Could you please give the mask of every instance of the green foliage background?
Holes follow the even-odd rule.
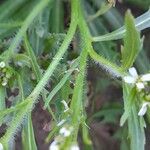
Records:
[[[117,0],[115,8],[111,2],[101,0],[8,0],[1,2],[0,9],[0,62],[5,62],[6,67],[0,70],[0,81],[1,85],[7,79],[7,86],[0,86],[0,126],[6,125],[6,129],[1,136],[0,142],[6,150],[16,149],[18,145],[15,144],[15,135],[21,133],[22,150],[34,150],[39,149],[34,132],[32,113],[33,109],[37,109],[36,104],[42,100],[44,110],[48,112],[51,117],[50,125],[52,129],[50,130],[46,139],[43,139],[48,145],[57,138],[61,141],[60,150],[69,150],[72,144],[80,143],[80,147],[85,150],[90,150],[95,149],[100,150],[106,149],[107,142],[97,144],[98,138],[92,135],[92,125],[94,122],[106,125],[112,125],[117,127],[113,135],[112,139],[117,140],[118,146],[117,148],[121,150],[145,150],[145,124],[149,125],[149,110],[145,119],[137,115],[143,101],[139,97],[138,93],[135,88],[123,82],[122,78],[128,74],[128,69],[133,66],[137,67],[138,72],[142,74],[148,73],[150,69],[149,54],[149,44],[148,44],[150,21],[149,0],[126,0],[120,3]],[[106,96],[102,105],[97,106],[97,103],[101,102],[101,98],[98,97],[109,91],[111,86],[117,89],[123,90],[123,94],[119,100],[118,95],[122,92],[116,93],[117,97],[109,102]],[[71,126],[74,130],[69,137],[59,137],[59,130],[64,126]],[[137,11],[140,7],[140,12],[137,12],[135,19],[129,10],[125,13],[118,8],[121,7],[127,10],[128,6],[132,6]],[[65,100],[69,107],[69,111],[65,112],[62,100]],[[60,126],[57,124],[65,119],[65,123]],[[120,118],[123,127],[118,127]],[[17,88],[15,96],[11,93]],[[115,89],[109,94],[115,93]],[[141,38],[144,34],[146,38]],[[4,78],[1,74],[5,74]]]

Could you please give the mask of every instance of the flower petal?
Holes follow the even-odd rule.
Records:
[[[64,125],[63,124],[67,121],[64,119],[60,121],[57,125],[58,126]]]
[[[65,128],[66,127],[64,127],[60,129],[59,133],[63,135],[65,137],[66,137],[70,136],[71,132],[70,130]]]
[[[131,76],[126,76],[123,78],[126,83],[133,84],[136,82],[136,79]]]
[[[142,82],[138,82],[137,84],[136,82],[136,85],[139,90],[144,89],[144,84]]]
[[[56,141],[53,141],[50,146],[49,149],[50,150],[59,150],[59,147]]]
[[[0,142],[0,150],[3,150],[3,146]]]
[[[149,102],[145,102],[145,104],[144,102],[139,112],[138,113],[139,116],[144,116],[147,110],[147,105],[149,105],[150,103]]]
[[[70,149],[71,150],[80,150],[78,145],[72,145]]]
[[[148,74],[142,75],[141,78],[142,81],[150,81],[150,73]]]
[[[131,68],[129,68],[129,72],[132,77],[137,78],[138,76],[136,69],[133,67]]]
[[[64,112],[67,112],[69,109],[68,105],[65,100],[63,100],[60,102],[64,105],[65,109]]]

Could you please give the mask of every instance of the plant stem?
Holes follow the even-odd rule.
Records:
[[[77,13],[78,14],[76,2],[77,1],[79,0],[73,0],[72,3],[72,9],[71,14],[72,12],[71,21],[70,27],[66,36],[63,42],[53,60],[49,66],[47,70],[43,76],[43,77],[39,82],[35,88],[32,92],[26,99],[25,101],[29,102],[28,103],[23,110],[20,111],[20,114],[18,111],[18,115],[14,116],[14,117],[11,123],[10,123],[11,125],[7,130],[4,136],[2,137],[1,142],[6,148],[8,147],[8,143],[11,139],[15,133],[17,129],[21,124],[26,116],[31,112],[34,106],[34,105],[37,101],[38,96],[39,96],[50,77],[53,73],[55,69],[59,63],[59,62],[66,51],[73,37],[76,30],[78,19]]]
[[[92,49],[89,51],[89,55],[92,56],[90,57],[100,64],[100,66],[110,73],[113,77],[124,77],[126,74],[121,67],[117,66],[116,64],[112,63],[103,57],[99,55]]]
[[[73,112],[72,115],[72,123],[75,128],[74,137],[73,135],[73,140],[77,140],[77,137],[80,124],[82,122],[83,112],[83,96],[85,92],[84,87],[84,83],[86,75],[86,69],[88,53],[88,50],[92,48],[91,41],[91,37],[89,31],[89,30],[85,21],[82,10],[80,2],[78,6],[79,16],[79,21],[78,23],[81,36],[81,45],[82,51],[79,58],[79,73],[76,80],[75,85],[73,96],[70,107]]]
[[[112,6],[112,4],[108,3],[107,4],[103,3],[99,10],[93,15],[90,15],[88,18],[88,22],[91,22],[92,21],[101,15],[105,14]]]
[[[71,19],[72,18],[71,22],[70,27],[66,36],[62,44],[54,58],[44,75],[42,79],[39,82],[33,91],[30,95],[29,97],[36,99],[37,98],[39,93],[41,92],[43,88],[46,84],[48,81],[50,77],[53,73],[55,69],[62,57],[66,51],[71,41],[76,30],[77,25],[77,21],[78,19],[76,13],[77,15],[76,4],[75,6],[73,5],[74,6],[72,11],[72,15]],[[73,0],[75,1],[77,0]],[[74,5],[74,2],[73,3]]]
[[[43,0],[38,3],[40,4],[37,4],[37,5],[29,15],[23,23],[23,24],[19,31],[13,40],[8,50],[8,55],[7,59],[11,58],[14,53],[15,50],[19,45],[22,39],[22,38],[30,25],[38,14],[47,6],[49,2],[52,2],[52,0]]]

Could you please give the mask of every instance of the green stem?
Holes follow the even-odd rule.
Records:
[[[22,82],[23,84],[21,76],[19,75],[21,74],[17,74],[18,81],[19,91],[19,92],[21,96],[21,101],[25,100],[24,99],[24,92]]]
[[[82,8],[80,8],[81,4],[78,5],[79,11],[79,23],[78,23],[81,36],[81,45],[82,51],[79,58],[79,73],[76,80],[75,85],[73,96],[71,103],[71,110],[73,110],[72,117],[72,123],[75,128],[75,130],[73,140],[76,140],[77,138],[79,127],[80,124],[82,119],[83,113],[83,101],[84,87],[84,83],[86,75],[86,69],[88,53],[88,49],[90,49],[92,48],[91,41],[91,37],[89,31],[89,30],[85,21],[84,16],[83,18]]]
[[[36,57],[32,48],[29,42],[26,33],[25,35],[24,42],[25,48],[27,52],[27,53],[31,59],[31,62],[33,70],[37,79],[37,82],[39,82],[42,77],[42,72],[41,74],[40,68],[37,62]],[[55,121],[56,119],[56,118],[50,107],[48,105],[48,110],[52,116]],[[44,89],[44,91],[42,93],[42,97],[45,103],[46,99],[46,95],[45,92],[46,94],[46,89]]]
[[[7,59],[11,58],[14,53],[15,49],[18,47],[20,42],[21,42],[22,38],[30,25],[38,14],[47,6],[49,2],[52,2],[52,0],[43,0],[38,3],[40,4],[37,4],[37,5],[29,15],[23,23],[23,24],[16,36],[12,42],[8,50],[8,57]]]
[[[30,95],[29,97],[34,98],[32,99],[36,99],[41,91],[42,91],[43,88],[46,84],[53,73],[56,67],[59,63],[59,62],[66,51],[71,41],[76,30],[77,25],[77,21],[78,19],[76,13],[77,15],[77,10],[76,5],[72,5],[75,7],[71,8],[75,11],[72,11],[72,15],[71,19],[72,18],[71,22],[70,27],[64,41],[63,42],[57,53],[54,58],[52,62],[45,73],[43,77],[39,82],[33,91]],[[74,1],[73,4],[75,3]]]
[[[95,42],[105,41],[114,40],[122,39],[124,36],[126,32],[126,30],[124,26],[110,33],[107,33],[107,34],[95,37],[92,37],[92,41]],[[150,25],[150,17],[149,13],[150,15],[150,10],[149,10],[143,14],[135,19],[135,25],[138,31],[142,31],[144,29],[148,28]]]
[[[15,28],[19,27],[24,23],[15,21],[14,22],[10,22],[6,23],[7,22],[4,23],[0,23],[0,28],[7,29]]]
[[[50,102],[57,92],[61,89],[68,79],[77,66],[78,64],[78,59],[77,59],[69,70],[68,73],[66,73],[60,81],[50,93],[46,99],[45,101],[44,108],[46,109],[49,105]]]
[[[101,15],[106,13],[112,6],[112,4],[108,3],[106,4],[102,4],[102,6],[100,8],[95,14],[88,17],[88,22],[91,22],[92,21]]]
[[[121,67],[120,67],[113,63],[109,61],[103,57],[99,55],[92,49],[89,51],[89,55],[92,56],[90,57],[100,64],[100,66],[110,73],[112,76],[117,77],[124,77],[126,74]]]
[[[15,133],[17,129],[21,124],[26,116],[31,112],[34,106],[34,105],[37,101],[37,99],[39,95],[42,91],[44,87],[47,83],[50,77],[53,73],[55,69],[59,63],[60,60],[66,51],[73,37],[76,30],[78,19],[77,13],[78,14],[76,2],[78,0],[74,0],[73,2],[72,0],[72,11],[71,22],[70,27],[66,36],[63,42],[54,58],[52,62],[49,66],[47,70],[43,76],[43,77],[39,82],[35,88],[32,92],[26,99],[27,103],[28,103],[23,110],[20,110],[18,114],[15,116],[14,117],[11,123],[10,123],[11,125],[7,130],[5,134],[2,138],[0,142],[7,148],[8,143],[11,139]]]

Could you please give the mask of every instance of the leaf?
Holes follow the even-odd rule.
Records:
[[[75,61],[72,66],[70,70],[68,70],[68,71],[60,81],[50,93],[46,99],[45,102],[44,108],[48,108],[46,107],[50,104],[49,103],[55,95],[64,85],[69,78],[72,72],[74,71],[78,64],[78,59],[76,60]]]
[[[130,143],[131,150],[144,150],[145,142],[145,135],[144,130],[145,124],[143,120],[143,118],[138,116],[138,113],[137,108],[138,110],[136,103],[137,105],[137,99],[136,94],[134,90],[135,88],[132,89],[129,85],[125,84],[123,87],[123,91],[124,103],[125,107],[124,118],[125,120],[123,120],[124,122],[120,123],[122,124],[124,123],[126,119],[127,119],[128,123],[128,131]]]
[[[131,143],[130,148],[131,146],[131,150],[144,150],[145,148],[144,149],[145,145],[145,137],[144,128],[144,124],[142,120],[144,118],[141,118],[137,115],[138,113],[135,103],[132,107],[132,111],[128,119],[129,136]]]
[[[0,21],[4,19],[9,18],[11,14],[13,14],[17,9],[17,8],[25,2],[25,0],[16,0],[15,2],[13,1],[5,1],[3,2],[5,3],[1,4],[0,9]]]
[[[88,146],[92,145],[92,142],[89,136],[89,131],[87,126],[85,122],[83,122],[82,125],[82,135],[84,144],[88,145]]]
[[[4,29],[8,29],[20,27],[22,24],[22,22],[16,21],[9,21],[11,22],[6,22],[0,23],[0,28]]]
[[[125,27],[124,26],[112,32],[101,36],[93,37],[92,39],[94,42],[105,41],[113,40],[122,39],[126,31]],[[143,14],[135,19],[135,25],[139,32],[140,31],[150,27],[150,10],[149,10]]]
[[[135,99],[136,94],[136,90],[137,89],[133,88],[132,89],[128,87],[125,85],[123,85],[123,92],[124,106],[125,111],[121,118],[120,122],[120,126],[123,126],[126,121],[130,115],[132,106],[133,104],[134,99]]]
[[[31,67],[31,60],[27,55],[23,54],[15,54],[13,58],[15,63],[20,66],[24,67],[25,66]]]
[[[140,46],[140,36],[137,30],[136,29],[134,22],[134,19],[131,13],[129,12],[131,11],[127,11],[125,19],[126,33],[124,39],[124,47],[122,51],[122,66],[125,70],[126,69],[130,68],[133,64],[139,52],[141,47]]]
[[[37,150],[37,148],[35,140],[34,132],[31,118],[31,117],[30,113],[27,120],[27,125],[26,123],[23,129],[22,135],[23,149],[26,150]]]
[[[42,75],[42,73],[40,71],[40,66],[38,65],[36,57],[32,48],[29,42],[26,34],[25,33],[24,40],[24,45],[28,55],[29,55],[29,57],[31,61],[32,67],[38,81],[41,79]]]
[[[99,119],[103,118],[101,121],[101,122],[106,123],[116,123],[119,115],[122,113],[122,109],[120,105],[116,103],[111,103],[113,104],[108,104],[104,106],[101,110],[95,113],[92,117],[93,118],[97,118],[97,119],[101,118]]]
[[[106,57],[107,59],[115,61],[117,60],[116,57],[118,56],[117,52],[113,50],[114,44],[112,41],[108,41],[107,43],[101,42],[93,43],[93,46],[95,50],[99,53],[100,53]],[[91,33],[91,34],[95,35],[99,35],[101,33],[107,33],[108,31],[107,27],[102,23],[100,18],[98,16],[98,18],[94,20],[96,21],[90,21],[89,24],[88,23]],[[86,7],[89,9],[86,9],[86,15],[90,14],[94,14],[95,13],[94,9],[89,3],[88,1],[86,5]],[[112,20],[113,22],[115,21],[113,20]],[[90,19],[90,16],[89,17]]]
[[[5,108],[5,102],[6,90],[4,86],[3,88],[0,84],[0,110],[4,110]]]
[[[150,5],[150,1],[148,0],[144,0],[144,3],[143,0],[125,0],[125,2],[129,3],[130,6],[130,4],[133,5],[138,8],[146,10],[145,9],[147,10],[148,9]]]
[[[53,4],[53,6],[52,10],[50,14],[51,21],[50,22],[50,31],[53,33],[60,33],[64,31],[64,26],[62,22],[64,22],[64,15],[63,2],[59,0],[55,0]],[[53,17],[54,16],[56,17]]]

